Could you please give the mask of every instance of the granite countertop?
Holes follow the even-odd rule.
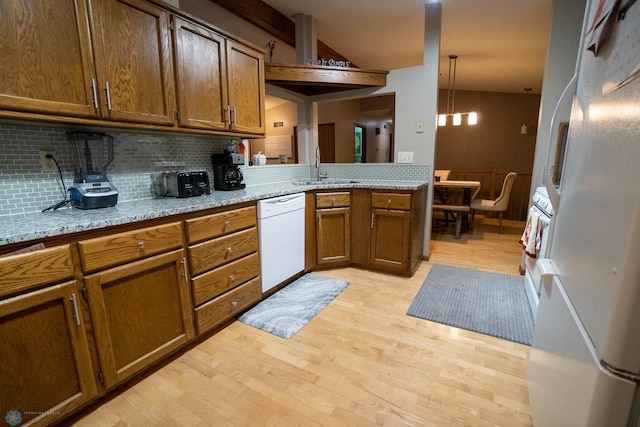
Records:
[[[25,242],[79,232],[191,212],[290,194],[318,189],[343,188],[362,188],[400,190],[415,190],[429,183],[424,181],[391,181],[358,180],[354,182],[347,180],[324,180],[319,184],[300,185],[298,181],[292,181],[250,186],[243,190],[229,191],[212,191],[211,195],[187,198],[172,198],[150,199],[122,202],[111,208],[84,210],[68,207],[52,211],[7,216],[2,218],[0,226],[0,246],[15,243]]]

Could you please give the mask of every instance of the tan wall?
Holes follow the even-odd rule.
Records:
[[[455,91],[455,111],[478,111],[478,124],[474,126],[463,125],[456,127],[450,125],[438,128],[436,136],[435,169],[448,169],[460,171],[490,170],[494,168],[501,172],[515,171],[521,173],[531,173],[532,169],[535,149],[539,95],[466,91]],[[446,90],[439,93],[439,111],[446,111],[447,95]],[[528,134],[524,135],[520,134],[520,128],[525,120],[528,125]]]
[[[505,175],[512,170],[518,173],[508,210],[504,218],[522,220],[526,219],[536,140],[537,121],[540,96],[526,93],[521,94],[465,91],[455,91],[455,111],[478,111],[478,124],[474,126],[467,126],[463,117],[463,125],[456,127],[450,125],[437,128],[435,158],[435,169],[452,169],[451,179],[478,180],[483,184],[479,197],[492,199],[498,196]],[[440,111],[446,111],[447,95],[446,91],[440,91],[439,97]],[[528,132],[524,135],[519,132],[523,123],[527,124]]]

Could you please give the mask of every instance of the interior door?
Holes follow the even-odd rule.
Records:
[[[320,148],[321,156],[321,163],[336,163],[335,146],[335,123],[328,123],[326,124],[318,124],[318,140]]]

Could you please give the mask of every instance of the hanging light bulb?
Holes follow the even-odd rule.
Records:
[[[467,125],[476,125],[478,122],[478,116],[477,112],[452,113],[455,109],[455,86],[457,62],[457,55],[449,55],[449,71],[447,91],[447,105],[445,113],[438,114],[437,119],[437,126],[447,126],[447,117],[452,115],[453,119],[452,124],[459,127],[462,123],[462,115],[467,115]]]
[[[520,134],[525,135],[528,133],[528,127],[526,123],[526,117],[525,120],[521,126],[520,130]],[[528,95],[531,90],[532,92],[532,88],[525,88],[524,90]]]

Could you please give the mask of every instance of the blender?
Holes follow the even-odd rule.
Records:
[[[117,188],[107,179],[106,168],[114,160],[114,149],[113,138],[109,135],[98,132],[69,132],[68,136],[75,141],[76,149],[76,165],[74,183],[69,189],[72,206],[82,209],[89,209],[116,206],[118,195]]]

